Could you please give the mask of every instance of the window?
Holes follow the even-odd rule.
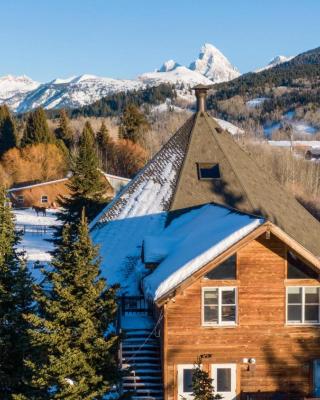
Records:
[[[47,195],[43,195],[42,197],[41,195],[41,203],[47,203],[48,201],[48,196]]]
[[[296,255],[293,252],[289,251],[287,253],[287,278],[290,279],[318,279],[319,276],[318,273],[311,269],[311,267],[309,266]]]
[[[237,396],[237,386],[236,382],[237,378],[236,368],[236,364],[211,364],[211,376],[214,382],[215,392],[221,396],[225,400],[234,400]]]
[[[178,398],[179,400],[183,398],[186,399],[191,399],[193,398],[192,391],[193,393],[192,386],[192,381],[194,366],[193,364],[187,364],[183,365],[178,365]]]
[[[201,180],[206,180],[219,179],[221,178],[219,164],[215,163],[197,163],[198,173],[198,178]]]
[[[17,200],[19,204],[23,204],[24,202],[24,196],[22,195],[18,195],[17,198]]]
[[[319,316],[320,308],[320,287],[287,287],[287,324],[320,324],[320,314]]]
[[[236,278],[236,255],[234,254],[226,260],[207,273],[205,277],[206,279],[217,280],[235,280]]]
[[[203,306],[203,325],[211,326],[220,325],[235,325],[236,323],[237,304],[236,303],[236,288],[224,287],[217,288],[203,288],[203,298],[202,302]]]

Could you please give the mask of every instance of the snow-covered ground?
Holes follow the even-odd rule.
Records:
[[[256,108],[262,105],[267,99],[267,97],[257,97],[259,98],[254,98],[246,102],[247,107],[250,108]]]
[[[283,126],[288,125],[292,127],[293,133],[298,134],[313,135],[318,131],[315,127],[308,123],[302,120],[295,119],[296,116],[294,111],[289,111],[283,115],[281,121],[276,121],[270,124],[264,126],[264,132],[266,137],[271,137],[272,133],[277,130],[282,128]]]
[[[60,225],[62,223],[57,220],[57,210],[52,209],[48,209],[45,216],[39,215],[38,217],[33,209],[29,208],[27,209],[14,209],[14,214],[15,216],[17,229],[24,232],[20,243],[17,249],[24,251],[30,271],[38,282],[41,278],[41,274],[39,268],[33,264],[39,261],[41,265],[43,265],[51,261],[50,251],[53,250],[53,244],[49,241],[53,236],[53,230],[51,227]]]
[[[320,148],[320,141],[311,141],[295,140],[297,141],[292,141],[292,145],[295,147],[299,146],[303,147],[314,148]],[[283,140],[279,141],[269,140],[268,142],[271,146],[280,147],[291,147],[291,142],[288,140]]]

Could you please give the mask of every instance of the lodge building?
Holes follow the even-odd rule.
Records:
[[[121,390],[132,393],[134,399],[162,399],[171,400],[192,399],[192,374],[195,361],[201,356],[202,366],[212,376],[214,389],[226,400],[238,399],[255,400],[320,397],[320,224],[236,143],[229,133],[221,128],[208,114],[205,108],[207,87],[196,86],[197,110],[116,199],[91,224],[93,241],[99,245],[103,261],[102,270],[109,283],[121,283],[120,329],[126,333],[120,348],[120,362],[125,373]]]

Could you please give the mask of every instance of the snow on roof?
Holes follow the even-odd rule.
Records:
[[[13,192],[22,190],[36,187],[41,186],[53,184],[63,182],[68,180],[70,178],[63,178],[59,179],[45,182],[30,184],[25,186],[17,187],[13,188],[8,190],[8,192]]]
[[[179,135],[175,135],[146,166],[124,189],[90,224],[92,238],[94,242],[100,246],[100,252],[103,256],[101,267],[102,274],[106,277],[110,284],[121,283],[122,290],[128,294],[133,295],[139,294],[141,277],[146,271],[141,259],[142,242],[146,235],[157,235],[164,229],[169,205],[181,166],[188,141],[188,137],[193,121],[192,116],[181,129]]]
[[[264,222],[264,219],[240,213],[218,205],[208,204],[192,210],[183,214],[172,221],[170,225],[152,242],[153,246],[144,248],[146,259],[156,259],[159,255],[163,260],[152,273],[144,278],[143,283],[144,292],[147,297],[157,300],[179,285],[183,281],[251,232]]]

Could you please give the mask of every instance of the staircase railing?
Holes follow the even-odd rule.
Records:
[[[121,313],[124,317],[124,315],[137,314],[137,313],[143,315],[152,315],[152,308],[148,302],[147,302],[143,296],[121,296],[120,299],[120,305]]]

